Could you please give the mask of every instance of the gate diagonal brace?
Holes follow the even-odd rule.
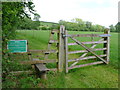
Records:
[[[93,54],[98,58],[103,61],[103,62],[107,64],[107,62],[102,58],[94,52],[89,48],[84,45],[84,44],[72,37],[69,37],[74,41],[79,45],[80,45],[87,50]]]
[[[79,57],[84,57],[89,53],[87,52],[83,54]],[[98,45],[96,44],[95,44],[91,46],[92,49],[96,47]],[[75,62],[70,66],[73,66],[77,64],[79,62],[77,61]],[[98,41],[100,41],[105,40],[103,38]]]

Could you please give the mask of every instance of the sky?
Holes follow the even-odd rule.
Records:
[[[40,16],[41,16],[40,21],[54,22],[58,22],[60,20],[71,21],[71,19],[75,18],[79,18],[83,20],[84,21],[89,21],[93,23],[93,24],[97,24],[102,25],[108,27],[112,24],[115,25],[118,21],[118,1],[120,0],[33,0],[33,1],[35,5],[35,9]]]

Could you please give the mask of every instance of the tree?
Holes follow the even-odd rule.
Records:
[[[59,21],[60,26],[61,24],[64,25],[65,25],[65,26],[68,30],[81,31],[93,31],[100,32],[104,31],[104,28],[106,27],[96,24],[97,25],[92,25],[92,22],[86,21],[82,21],[84,20],[77,18],[75,18],[71,20],[71,22],[66,21],[62,20]]]
[[[33,20],[35,21],[39,21],[40,17],[40,15],[36,13],[35,12]]]
[[[24,17],[30,18],[30,15],[25,11],[29,11],[29,12],[34,14],[35,12],[36,11],[32,8],[34,8],[34,4],[31,2],[29,2],[26,0],[26,3],[25,0],[23,1],[25,2],[2,2],[2,62],[3,60],[2,64],[3,62],[2,66],[2,70],[6,73],[10,71],[10,67],[8,63],[9,59],[10,61],[7,50],[7,41],[10,39],[14,39],[15,35],[16,35],[15,32],[20,23],[20,22],[24,20]],[[6,57],[7,55],[8,57]]]
[[[65,25],[66,23],[66,21],[62,20],[60,20],[59,23],[61,25]]]
[[[20,24],[18,28],[19,29],[29,29],[30,30],[35,29],[39,29],[40,23],[40,21],[33,21],[29,18],[26,18],[25,16],[24,21],[25,22],[20,22]]]
[[[86,27],[87,31],[93,31],[91,29],[92,23],[93,22],[86,21]]]
[[[35,7],[33,3],[31,2],[29,2],[26,0],[26,3],[25,1],[23,2],[2,2],[2,38],[3,42],[2,45],[3,43],[3,48],[7,47],[6,46],[6,44],[7,40],[11,39],[15,37],[15,32],[16,28],[19,26],[20,20],[21,22],[24,18],[25,17],[30,18],[30,15],[26,12],[29,11],[31,13],[35,14],[35,10],[33,8]]]
[[[116,32],[120,32],[120,22],[119,22],[115,25],[116,31]]]
[[[116,30],[115,26],[111,25],[108,27],[110,27],[110,31],[115,32]]]

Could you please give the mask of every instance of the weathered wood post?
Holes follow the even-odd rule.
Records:
[[[108,65],[109,61],[110,51],[110,37],[108,36],[109,37],[104,37],[104,41],[107,41],[107,43],[104,43],[104,48],[108,48],[105,50],[104,49],[104,54],[108,55],[105,57],[105,61],[106,59]],[[110,34],[110,31],[107,27],[104,31],[104,34]]]
[[[65,69],[65,72],[68,73],[68,40],[67,33],[68,35],[67,30],[65,30],[65,38],[64,36],[65,40],[64,38],[65,46],[64,45],[65,49],[65,67],[64,65]]]
[[[67,42],[66,43],[67,39],[65,36],[66,32],[67,33],[64,26],[62,25],[60,26],[59,37],[59,43],[58,47],[59,45],[58,50],[58,71],[61,72],[68,72],[66,71],[67,69],[66,65],[67,67],[66,63],[67,65],[66,61],[67,57],[66,58],[67,48],[66,46]]]

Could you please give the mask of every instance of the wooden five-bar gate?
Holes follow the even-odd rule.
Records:
[[[46,78],[46,72],[51,70],[52,71],[56,71],[68,73],[68,70],[76,68],[84,67],[86,66],[100,64],[104,63],[107,64],[109,63],[109,59],[110,45],[110,33],[109,29],[104,30],[104,34],[80,34],[72,35],[67,33],[67,31],[63,25],[61,25],[60,28],[60,30],[51,30],[50,37],[50,39],[48,43],[48,49],[46,50],[29,50],[28,55],[30,60],[28,61],[24,61],[20,63],[25,64],[31,64],[36,70],[41,77]],[[103,38],[98,41],[83,42],[79,40],[78,40],[74,37],[99,37]],[[78,45],[85,49],[85,50],[72,51],[68,51],[68,46],[72,46],[70,45]],[[80,63],[78,62],[82,60],[94,59],[97,58],[99,59],[99,61],[95,60],[95,62],[84,64],[76,65]],[[44,60],[40,60],[39,58],[33,58],[32,55],[34,53],[44,53],[45,57],[44,56]],[[75,59],[68,59],[69,54],[74,54],[77,53],[84,53],[79,58]],[[57,59],[53,60],[49,60],[48,57],[48,55],[51,53],[56,53],[57,55]],[[55,68],[49,69],[46,67],[46,63],[54,63],[58,64],[56,65],[57,67]],[[51,50],[51,48],[50,48],[53,43],[57,43],[56,44],[57,49],[55,50]],[[97,44],[101,44],[102,42],[103,46],[102,48],[95,48]],[[99,55],[94,51],[103,51],[103,55]],[[75,42],[73,43],[68,43],[68,40],[69,38],[73,40]],[[56,32],[57,34],[57,40],[54,40],[53,37]],[[92,46],[91,47],[87,47],[86,44],[92,44]],[[89,56],[86,54],[90,53],[94,56]],[[69,62],[72,65],[68,65]]]
[[[109,29],[105,29],[104,34],[81,34],[71,35],[67,33],[67,29],[66,31],[64,26],[61,26],[60,29],[59,37],[59,41],[60,45],[59,46],[59,58],[58,56],[59,64],[59,70],[62,71],[64,70],[67,74],[68,70],[76,68],[83,67],[91,65],[99,64],[103,63],[107,64],[109,63],[109,59],[110,45],[110,31]],[[76,39],[75,37],[99,37],[103,38],[98,41],[85,42],[81,42],[81,41]],[[71,45],[78,45],[84,48],[85,50],[74,51],[70,51],[69,53],[68,49],[68,45],[69,46]],[[97,58],[101,61],[97,61],[92,63],[83,64],[79,65],[76,65],[79,61],[84,60],[90,59],[94,59]],[[85,53],[83,54],[78,58],[76,59],[72,59],[68,60],[68,55],[70,54],[74,54],[77,53]],[[103,43],[103,47],[102,48],[98,48],[94,49],[95,48],[97,44],[100,44]],[[100,55],[96,54],[95,50],[96,51],[103,51],[103,55]],[[72,39],[75,43],[68,43],[68,38]],[[88,53],[89,52],[94,56],[89,56],[85,57]],[[87,44],[93,44],[90,48],[85,45]],[[69,61],[70,62],[75,62],[73,63],[72,64],[68,66]]]

